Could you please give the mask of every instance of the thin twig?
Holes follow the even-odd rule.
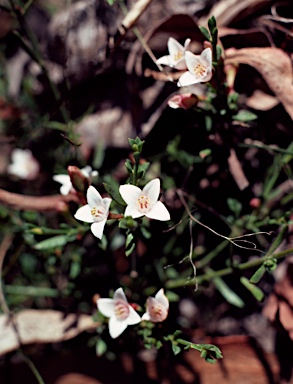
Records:
[[[241,246],[234,241],[238,239],[238,238],[242,238],[247,235],[242,235],[238,237],[235,237],[231,238],[223,235],[217,232],[208,226],[204,224],[195,218],[192,214],[183,196],[183,195],[182,191],[178,189],[177,191],[176,191],[187,213],[191,219],[192,220],[203,227],[210,231],[216,235],[226,240],[227,240],[234,245],[240,248],[249,250],[253,249],[254,251],[258,251],[262,253],[264,253],[263,251],[258,249],[254,247],[253,248]],[[257,236],[258,233],[253,234]],[[249,236],[251,235],[250,233]]]

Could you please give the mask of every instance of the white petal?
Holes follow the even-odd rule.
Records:
[[[163,288],[159,290],[155,296],[155,299],[166,308],[168,309],[169,307],[169,303],[168,299],[164,293],[164,292]]]
[[[193,75],[194,69],[198,64],[206,66],[208,66],[208,64],[205,59],[202,58],[201,55],[195,55],[189,51],[185,52],[185,57],[187,68]]]
[[[183,56],[182,58],[178,60],[174,67],[175,68],[179,70],[182,70],[187,69],[186,64],[185,58]]]
[[[184,47],[185,51],[188,49],[191,42],[191,40],[192,39],[188,38],[185,40]]]
[[[137,203],[137,199],[140,197],[142,192],[141,189],[136,186],[128,184],[126,184],[121,186],[120,185],[119,191],[122,197],[127,204],[127,205],[131,204],[135,205]]]
[[[99,192],[92,186],[90,186],[87,191],[87,201],[90,207],[100,206],[104,203],[102,203],[102,198]]]
[[[93,217],[91,213],[91,209],[89,205],[88,204],[83,206],[78,209],[74,216],[77,220],[79,220],[90,223],[94,222],[94,221]]]
[[[103,232],[106,221],[107,220],[104,220],[99,222],[94,222],[91,226],[91,230],[94,236],[100,239],[100,241],[103,235]]]
[[[167,42],[169,52],[172,58],[179,52],[183,53],[184,52],[184,48],[178,41],[171,37],[168,40],[168,44]]]
[[[150,200],[153,205],[157,200],[158,200],[160,191],[160,180],[157,178],[156,178],[147,183],[143,189],[142,193],[146,195]]]
[[[150,321],[151,320],[150,316],[151,315],[147,312],[143,314],[142,319],[143,320]]]
[[[111,316],[109,322],[109,332],[111,337],[113,338],[117,338],[127,327],[127,320],[118,320],[115,316]]]
[[[63,174],[53,175],[53,180],[59,183],[64,184],[71,184],[70,177],[69,175]]]
[[[108,317],[112,317],[114,314],[114,312],[115,304],[113,299],[105,298],[101,298],[97,300],[97,305],[98,309],[104,316]]]
[[[68,195],[70,191],[73,187],[71,183],[71,182],[67,184],[63,184],[60,189],[60,193],[63,195]]]
[[[209,48],[207,48],[203,50],[200,56],[201,56],[201,57],[204,61],[205,66],[210,67],[212,66],[212,50]]]
[[[134,325],[139,323],[140,321],[141,323],[141,318],[137,312],[129,305],[129,308],[130,312],[128,317],[127,318],[127,324],[130,325]]]
[[[114,293],[113,299],[116,300],[121,300],[127,303],[128,303],[127,299],[123,290],[124,289],[120,287],[120,288],[117,289]]]
[[[92,171],[92,167],[91,166],[87,166],[85,167],[80,170],[84,176],[88,178],[90,175]]]
[[[146,217],[157,220],[164,221],[170,220],[170,215],[167,209],[163,203],[159,201],[158,201],[146,215]]]
[[[107,211],[108,213],[112,200],[111,198],[106,198],[108,197],[102,199],[104,207],[105,207]]]
[[[184,86],[188,86],[192,84],[198,83],[202,80],[200,79],[199,79],[188,71],[187,70],[179,79],[177,85],[180,87]]]
[[[130,216],[134,219],[137,218],[144,216],[144,214],[139,211],[136,207],[137,206],[132,205],[128,205],[125,210],[124,215],[125,217]]]
[[[155,63],[163,65],[172,66],[173,64],[173,62],[170,55],[165,55],[167,56],[163,56],[155,61],[157,62]]]

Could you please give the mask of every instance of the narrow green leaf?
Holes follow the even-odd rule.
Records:
[[[174,354],[175,355],[179,354],[181,351],[181,347],[176,344],[172,343],[172,350]]]
[[[65,235],[58,235],[42,241],[38,243],[34,246],[34,249],[41,250],[51,249],[64,246],[65,245],[70,241],[72,241],[72,239]]]
[[[267,256],[271,255],[277,248],[280,245],[284,238],[286,234],[288,229],[288,225],[286,224],[287,225],[283,225],[279,233],[275,239],[267,252]]]
[[[107,350],[107,345],[104,340],[100,339],[99,338],[96,344],[96,355],[100,357],[100,356],[104,355]]]
[[[131,244],[133,241],[134,237],[132,233],[128,233],[126,240],[126,248],[129,248]]]
[[[203,26],[199,26],[201,32],[207,41],[211,41],[211,39],[208,29]]]
[[[212,17],[208,20],[208,26],[210,31],[212,32],[216,27],[216,20],[214,16],[210,16]]]
[[[257,269],[257,270],[252,276],[249,281],[252,284],[256,284],[261,280],[264,275],[266,271],[266,268],[264,264],[262,264],[260,268]]]
[[[135,243],[132,243],[131,247],[125,251],[125,255],[128,256],[134,251],[135,247]]]
[[[236,115],[232,116],[232,119],[235,120],[242,122],[248,122],[253,121],[257,119],[257,115],[249,111],[245,110],[240,110]]]
[[[226,300],[226,301],[235,306],[241,308],[243,308],[245,304],[243,300],[224,282],[222,278],[218,277],[213,278],[213,282],[218,290]]]
[[[256,299],[258,301],[262,301],[264,298],[264,294],[261,289],[256,286],[253,284],[251,284],[247,278],[242,276],[240,279],[241,283],[247,288]]]
[[[107,183],[103,183],[104,187],[107,192],[113,199],[114,200],[119,204],[123,206],[126,206],[126,204],[122,197],[121,196],[118,189],[114,188],[114,187]]]

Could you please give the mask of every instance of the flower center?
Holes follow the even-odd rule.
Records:
[[[96,207],[94,207],[91,209],[91,213],[93,218],[95,222],[97,222],[101,221],[105,219],[105,212],[104,207],[100,206]]]
[[[117,301],[115,304],[114,310],[115,316],[118,318],[116,319],[122,320],[126,319],[129,315],[129,309],[128,304],[121,301]]]
[[[160,322],[165,320],[168,314],[168,310],[162,304],[158,303],[155,304],[150,306],[149,311],[152,321],[156,322]]]
[[[179,60],[183,57],[183,53],[179,51],[175,54],[174,53],[173,59],[174,57],[174,61],[178,61]]]
[[[151,204],[149,198],[146,196],[140,196],[137,200],[138,209],[141,213],[145,213],[149,212],[150,208],[151,208]]]
[[[194,74],[200,77],[204,76],[206,72],[206,68],[207,69],[203,64],[199,63],[194,67]]]

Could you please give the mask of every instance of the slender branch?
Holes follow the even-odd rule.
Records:
[[[293,254],[293,248],[290,248],[283,251],[268,256],[266,255],[256,259],[237,265],[238,266],[229,267],[216,271],[206,273],[197,277],[198,284],[200,284],[204,281],[209,281],[216,277],[220,277],[229,275],[235,272],[235,270],[244,270],[258,266],[262,264],[266,261],[272,259],[280,259],[289,255]],[[184,279],[180,279],[172,281],[167,281],[165,286],[169,289],[181,287],[194,284],[195,282]]]

